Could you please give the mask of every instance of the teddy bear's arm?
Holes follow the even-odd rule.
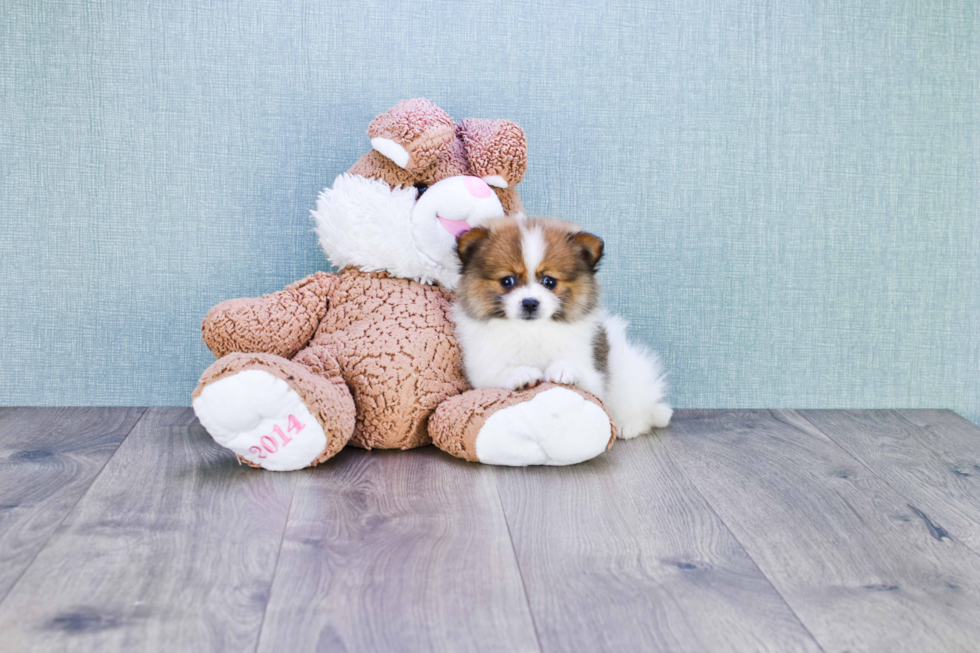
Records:
[[[233,352],[254,353],[270,353],[290,359],[309,342],[327,311],[328,296],[336,276],[322,272],[318,272],[288,286],[281,291],[258,298],[242,298],[227,300],[213,307],[207,314],[202,324],[202,336],[205,343],[215,356],[219,358]]]

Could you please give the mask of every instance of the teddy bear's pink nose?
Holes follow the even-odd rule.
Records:
[[[486,198],[493,194],[493,192],[489,185],[482,179],[478,177],[468,176],[464,176],[463,182],[466,189],[474,198]]]

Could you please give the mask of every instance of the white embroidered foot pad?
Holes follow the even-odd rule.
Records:
[[[245,370],[205,386],[199,396],[191,403],[200,422],[217,443],[250,461],[272,471],[290,471],[307,467],[326,448],[327,438],[317,419],[310,413],[300,395],[283,380],[263,370]]]

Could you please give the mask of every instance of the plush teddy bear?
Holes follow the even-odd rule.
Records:
[[[523,211],[515,186],[524,177],[527,145],[522,129],[509,121],[468,119],[458,125],[443,111],[425,99],[405,100],[375,119],[368,128],[372,149],[320,195],[314,216],[321,245],[339,273],[318,272],[265,297],[226,300],[210,310],[202,324],[203,340],[218,359],[203,373],[191,401],[198,418],[215,441],[237,454],[241,461],[270,470],[294,470],[322,463],[348,444],[366,448],[412,448],[433,443],[453,455],[471,461],[506,465],[571,464],[592,458],[610,447],[616,434],[612,421],[598,398],[575,388],[546,384],[521,392],[498,389],[471,390],[466,381],[450,315],[451,292],[460,277],[454,248],[457,235],[489,218]]]

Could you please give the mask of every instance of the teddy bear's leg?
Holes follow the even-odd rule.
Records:
[[[271,354],[231,353],[219,359],[204,372],[193,395],[192,405],[199,420],[216,442],[237,454],[240,459],[254,466],[276,471],[296,470],[323,462],[337,453],[347,444],[354,430],[355,408],[351,394],[340,375],[336,362],[321,365],[320,369]]]
[[[611,418],[597,398],[579,389],[551,384],[544,384],[522,392],[493,388],[473,390],[451,398],[441,404],[429,420],[429,432],[436,446],[457,457],[470,461],[509,466],[545,465],[567,465],[579,463],[599,455],[610,447],[615,437],[615,429]]]

